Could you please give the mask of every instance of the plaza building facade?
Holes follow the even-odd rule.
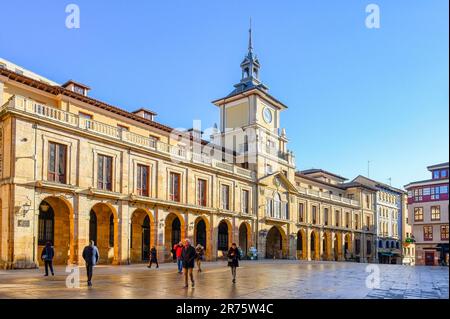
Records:
[[[449,179],[449,162],[428,166],[427,168],[431,174],[431,179],[409,183],[405,187],[408,193],[408,210],[409,214],[408,218],[412,225],[412,232],[415,240],[416,252],[415,260],[417,265],[432,265],[449,264],[449,201],[448,197]]]
[[[312,260],[347,260],[371,262],[376,260],[375,188],[320,170],[297,172],[294,154],[287,149],[288,138],[281,126],[281,114],[288,107],[269,94],[268,89],[259,79],[260,64],[253,52],[250,36],[248,52],[241,64],[241,80],[230,94],[213,102],[221,114],[220,128],[214,129],[209,141],[203,140],[199,129],[175,130],[158,122],[156,113],[143,107],[131,112],[90,97],[88,86],[71,80],[61,85],[0,58],[0,264],[2,268],[30,268],[39,266],[41,249],[49,240],[55,246],[55,264],[83,264],[82,249],[93,239],[100,250],[100,263],[109,264],[141,263],[148,260],[150,247],[155,246],[160,260],[170,262],[172,245],[186,238],[205,247],[207,261],[221,258],[232,242],[237,242],[246,256],[252,247],[257,248],[258,258],[286,258]]]
[[[403,248],[405,245],[409,246],[409,241],[410,231],[402,229],[407,225],[405,218],[407,214],[407,208],[405,204],[405,191],[360,175],[353,180],[377,189],[375,198],[376,224],[377,225],[376,232],[377,237],[376,254],[379,263],[390,264],[411,264],[411,260],[409,259],[409,255],[405,256]]]

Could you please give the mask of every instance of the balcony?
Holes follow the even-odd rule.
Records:
[[[59,124],[65,127],[92,134],[117,141],[153,152],[168,156],[177,161],[199,164],[250,179],[255,179],[254,172],[235,165],[217,160],[205,154],[198,154],[190,151],[183,147],[168,144],[153,138],[122,130],[117,127],[93,120],[84,118],[72,113],[68,112],[49,106],[40,104],[30,99],[17,95],[9,99],[5,104],[0,107],[0,114],[4,112],[12,111],[31,116],[35,119],[37,118]]]
[[[342,203],[354,206],[359,206],[359,201],[354,200],[328,193],[329,192],[322,192],[315,190],[302,187],[297,187],[297,190],[302,194],[308,195],[314,197],[320,198],[333,201],[335,202]]]

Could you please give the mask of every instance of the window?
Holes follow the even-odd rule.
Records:
[[[366,229],[369,230],[370,230],[371,223],[371,219],[370,216],[366,216]]]
[[[440,230],[441,236],[441,240],[449,240],[449,225],[441,225]]]
[[[49,142],[49,154],[48,173],[47,177],[49,181],[61,183],[66,184],[66,152],[67,148],[66,145],[59,144],[57,143]]]
[[[137,194],[140,196],[149,196],[149,166],[142,165],[138,164],[137,167]]]
[[[268,164],[266,166],[266,174],[271,174],[272,172],[272,165]]]
[[[338,226],[339,226],[340,222],[339,224],[340,218],[340,213],[337,209],[335,212],[335,225]]]
[[[98,161],[97,166],[98,164],[97,179],[97,185],[98,189],[112,191],[112,157],[104,155],[98,155]]]
[[[277,192],[274,197],[274,217],[280,219],[281,217],[281,198],[279,194]]]
[[[350,222],[350,214],[348,211],[345,215],[345,220],[346,228],[349,228]]]
[[[73,90],[76,93],[83,95],[85,94],[85,89],[79,86],[74,85]]]
[[[440,194],[448,194],[448,185],[443,185],[445,186],[440,186]]]
[[[329,223],[329,212],[328,208],[324,208],[324,224],[327,226]]]
[[[197,204],[200,206],[206,206],[207,204],[207,181],[203,179],[198,179],[197,184]]]
[[[365,198],[366,200],[366,208],[370,208],[370,196],[366,194]]]
[[[38,245],[45,245],[49,240],[53,245],[54,241],[54,214],[53,210],[49,204],[45,202],[42,202],[39,209],[39,213],[38,234]],[[40,208],[44,206],[48,208],[45,212]]]
[[[359,215],[357,214],[355,214],[355,229],[358,229],[359,227]]]
[[[266,201],[266,216],[271,217],[273,216],[273,200],[269,198],[267,198]]]
[[[431,220],[434,221],[440,220],[440,206],[431,206]]]
[[[439,172],[440,174],[439,170],[435,170],[434,172],[433,170],[433,179],[439,179],[440,177],[440,176]]]
[[[250,213],[249,212],[249,191],[247,190],[243,190],[242,193],[242,212],[246,214]]]
[[[304,222],[304,203],[299,203],[299,216],[298,218],[299,222]]]
[[[169,200],[180,202],[180,174],[172,172],[171,171],[169,178],[169,184],[170,182],[169,189]]]
[[[312,206],[312,223],[315,224],[318,222],[317,219],[317,206]]]
[[[414,221],[423,221],[423,207],[415,207],[414,210]]]
[[[110,247],[114,247],[114,215],[112,214],[110,215],[109,226],[109,245]]]
[[[92,124],[93,116],[89,114],[81,112],[79,112],[79,115],[80,119],[83,119],[85,123],[85,127],[88,129],[92,128]]]
[[[425,241],[429,241],[433,240],[433,231],[432,226],[424,226],[423,229],[423,233],[424,239]]]
[[[441,173],[441,178],[447,178],[448,174],[448,171],[446,170],[442,170]]]
[[[227,210],[231,209],[230,208],[230,187],[227,185],[222,185],[221,188],[221,197],[222,209]]]
[[[423,240],[433,240],[433,226],[423,226]]]

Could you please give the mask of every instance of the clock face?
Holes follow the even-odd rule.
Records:
[[[263,111],[263,117],[265,122],[269,124],[272,122],[272,114],[271,110],[267,107],[265,107]]]

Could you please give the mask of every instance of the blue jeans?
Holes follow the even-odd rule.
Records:
[[[182,260],[181,258],[177,258],[177,264],[179,273],[180,272],[182,272],[183,268]]]

